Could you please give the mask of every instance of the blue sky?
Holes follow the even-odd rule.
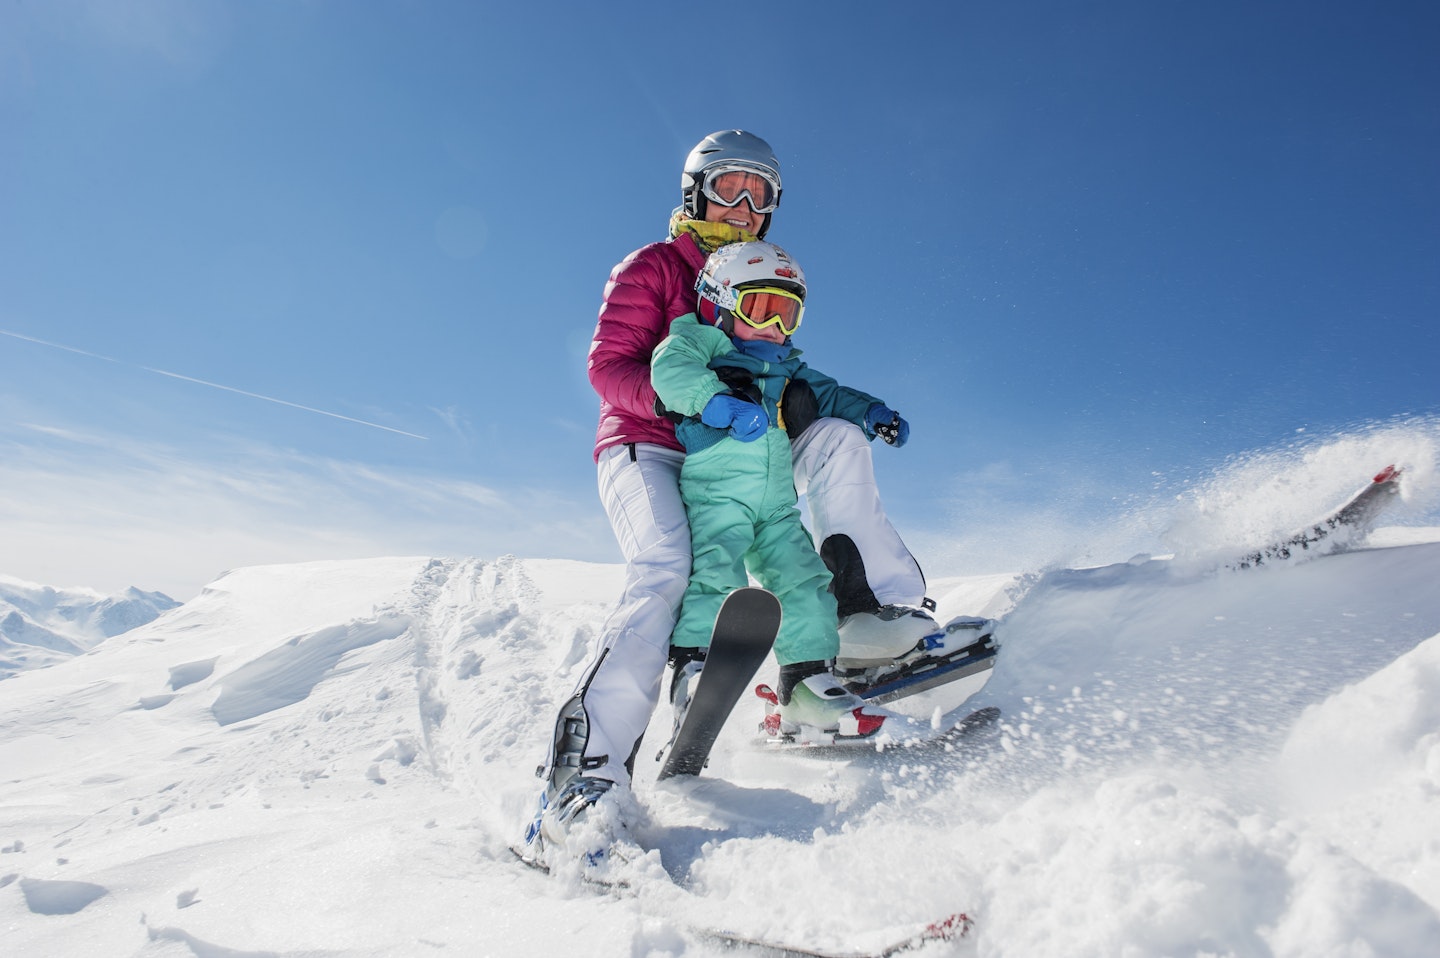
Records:
[[[741,126],[769,139],[784,165],[785,195],[770,236],[803,263],[812,288],[801,342],[814,366],[889,400],[914,426],[910,446],[875,451],[888,508],[928,569],[1002,572],[1044,521],[1105,523],[1137,497],[1168,495],[1234,456],[1440,412],[1440,58],[1440,10],[1427,3],[1238,2],[786,3],[732,17],[717,7],[663,3],[93,2],[0,4],[0,573],[61,585],[157,588],[183,600],[227,567],[377,554],[515,554],[617,560],[596,496],[590,455],[596,409],[583,364],[605,276],[622,255],[663,235],[686,151],[711,130]]]

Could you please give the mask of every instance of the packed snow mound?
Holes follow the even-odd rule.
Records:
[[[958,910],[976,920],[969,938],[930,951],[1007,956],[1431,954],[1440,934],[1440,663],[1440,542],[1419,542],[1240,572],[1151,558],[1097,568],[931,581],[942,613],[1000,616],[1001,655],[987,685],[942,688],[899,704],[915,715],[957,715],[985,703],[1004,708],[1001,730],[954,753],[860,752],[840,757],[765,751],[755,743],[761,703],[743,700],[700,779],[656,784],[654,754],[669,735],[669,708],[660,707],[637,759],[637,833],[671,876],[619,899],[521,867],[510,853],[531,813],[557,706],[571,692],[622,579],[621,567],[554,560],[401,558],[241,569],[218,580],[189,604],[73,659],[6,679],[0,710],[0,917],[14,953],[70,956],[499,954],[728,954],[702,932],[715,926],[828,950],[880,947]]]
[[[144,592],[133,587],[119,594],[108,595],[82,588],[55,588],[0,575],[0,679],[26,669],[44,667],[85,652],[105,640],[150,622],[180,604],[160,592]]]
[[[1396,822],[1434,819],[1440,787],[1440,636],[1436,634],[1361,682],[1342,688],[1328,699],[1307,709],[1290,732],[1279,758],[1282,793],[1292,806],[1305,812],[1328,840],[1377,873],[1409,876],[1407,882],[1427,903],[1440,908],[1440,845],[1431,834],[1425,842],[1394,826]]]

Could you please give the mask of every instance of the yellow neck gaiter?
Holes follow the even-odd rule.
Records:
[[[754,234],[724,223],[701,221],[694,220],[681,209],[677,208],[672,214],[670,222],[670,234],[672,238],[677,238],[684,233],[690,233],[701,248],[707,253],[713,252],[721,246],[738,242],[752,242],[758,239]]]

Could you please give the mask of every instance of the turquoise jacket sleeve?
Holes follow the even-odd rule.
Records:
[[[701,325],[692,312],[677,318],[671,323],[669,335],[656,347],[651,360],[652,380],[655,391],[667,409],[686,417],[697,417],[715,394],[728,391],[709,365],[710,361],[733,350],[729,337],[716,327]]]

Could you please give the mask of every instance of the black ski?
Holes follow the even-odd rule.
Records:
[[[1347,538],[1330,551],[1341,551],[1347,542],[1359,538],[1369,531],[1375,520],[1398,496],[1401,470],[1391,464],[1374,476],[1371,482],[1340,508],[1325,518],[1285,539],[1248,554],[1231,566],[1242,569],[1262,565],[1268,561],[1283,561],[1291,558],[1298,552],[1305,552],[1335,534],[1343,532]]]
[[[773,646],[781,621],[781,606],[775,596],[766,590],[746,587],[735,591],[726,598],[717,616],[708,652],[693,695],[658,777],[662,780],[678,775],[698,775],[704,767],[720,730]]]

